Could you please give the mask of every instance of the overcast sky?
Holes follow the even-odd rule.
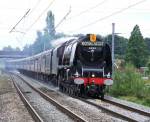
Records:
[[[104,36],[111,33],[112,29],[112,23],[114,22],[116,25],[116,33],[121,33],[120,36],[129,37],[132,30],[135,25],[138,24],[144,37],[150,37],[150,0],[1,0],[0,5],[0,50],[5,46],[10,45],[13,47],[18,47],[22,48],[26,44],[31,44],[35,41],[36,35],[36,31],[38,30],[42,31],[45,26],[45,20],[47,11],[52,10],[55,16],[55,24],[56,26],[69,10],[71,6],[71,12],[66,19],[56,30],[58,32],[62,32],[68,34],[85,33],[83,34],[89,33],[93,33],[100,34]],[[9,32],[30,8],[28,15],[16,26],[14,32]],[[140,3],[133,7],[132,5],[134,5],[139,2]],[[130,9],[125,9],[128,8]]]

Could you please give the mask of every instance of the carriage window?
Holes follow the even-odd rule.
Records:
[[[48,55],[46,55],[46,67],[50,67],[50,56],[51,58],[50,54]]]

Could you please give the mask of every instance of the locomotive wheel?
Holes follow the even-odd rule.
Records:
[[[69,88],[69,94],[71,97],[71,88]]]
[[[72,96],[72,89],[70,88],[69,92],[70,90],[70,96]]]
[[[73,88],[73,96],[75,96],[75,88]]]
[[[66,89],[63,85],[63,91],[65,94],[66,90]]]
[[[73,90],[74,89],[70,88],[70,95],[73,96]]]
[[[100,98],[102,100],[104,100],[104,92],[102,92]]]
[[[71,95],[74,96],[74,91],[75,90],[71,89]]]
[[[62,85],[62,92],[64,92],[64,87]]]
[[[68,88],[68,93],[70,96],[70,88]]]
[[[101,100],[104,100],[104,95],[101,95]]]
[[[59,89],[62,93],[63,89],[63,87],[60,83],[59,85]]]
[[[61,74],[58,74],[57,79],[57,85],[62,92],[63,86],[61,83],[61,78],[62,80]]]

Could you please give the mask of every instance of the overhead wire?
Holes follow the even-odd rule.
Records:
[[[71,12],[71,6],[69,10],[66,14],[55,27],[51,32],[52,32],[58,27],[62,24],[62,23],[67,17]],[[45,10],[44,8],[44,10],[40,15],[39,17],[38,15],[38,17],[34,23],[29,27],[27,31],[29,31],[30,28],[31,30],[31,28],[39,19],[43,14],[43,12],[44,14],[46,10],[47,12],[47,10],[52,4],[55,0],[53,0],[48,6]]]
[[[104,0],[99,3],[91,7],[86,9],[87,10],[84,10],[77,14],[69,18],[66,19],[68,20],[73,19],[82,15],[83,14],[84,14],[100,6],[107,2],[109,0]]]
[[[64,20],[66,20],[67,16],[71,13],[71,7],[70,7],[68,12],[66,14],[58,23],[50,33],[52,32],[61,25]],[[54,0],[50,3],[52,4],[49,4],[49,6],[41,13],[45,13],[45,11],[50,7],[55,0]],[[39,17],[40,17],[43,15],[39,14],[41,15],[38,17],[38,19],[36,19],[38,22]],[[36,23],[34,23],[30,26],[34,26],[32,25]],[[28,31],[28,30],[27,29],[27,31]]]
[[[48,8],[49,10],[49,7],[53,4],[55,0],[52,0],[48,5],[41,13],[36,19],[29,27],[29,29],[28,27],[26,31],[21,34],[23,34],[22,37],[23,39],[25,35],[36,23],[43,15],[47,10]],[[39,4],[41,0],[39,1],[38,1],[36,5],[37,5]],[[35,11],[36,7],[36,6],[33,8]],[[33,11],[34,10],[30,11],[33,12]]]
[[[20,31],[15,29],[14,31],[12,29],[12,32],[16,32],[23,34],[23,36],[21,37],[17,37],[16,35],[16,39],[19,44],[23,47],[23,44],[20,42],[23,42],[19,40],[23,40],[19,38],[23,38],[23,37],[25,33],[26,32]],[[41,1],[42,0],[38,0],[32,9],[30,9],[30,13],[27,14],[26,17],[32,14],[35,10]],[[24,19],[25,19],[25,18],[24,17]]]
[[[14,30],[21,21],[27,16],[30,11],[30,9],[27,10],[27,11],[22,17],[13,27],[9,32],[10,33]]]
[[[44,10],[43,12],[42,10],[42,12],[37,18],[34,22],[35,23],[32,23],[26,31],[26,34],[36,23],[43,15],[49,8],[54,2],[56,0],[52,0],[49,4]]]
[[[32,11],[36,11],[35,10],[39,4],[40,4],[41,0],[38,0],[32,9],[31,8],[30,14],[34,12]],[[28,14],[28,16],[29,16],[29,15]]]
[[[69,10],[67,13],[60,21],[55,27],[54,30],[60,26],[61,24],[67,17],[71,12],[71,6]]]
[[[9,33],[14,32],[18,32],[24,34],[26,33],[18,30],[15,30],[18,24],[24,19],[32,13],[36,8],[41,1],[42,0],[38,0],[36,4],[34,5],[33,9],[28,9],[28,10],[24,15],[16,24],[9,32]]]
[[[97,23],[101,21],[109,18],[116,15],[121,13],[124,12],[124,11],[129,9],[144,2],[147,0],[142,0],[140,1],[139,1],[124,8],[120,10],[114,12],[104,17],[100,18],[96,20],[81,27],[75,30],[69,31],[67,32],[72,32],[86,28]]]

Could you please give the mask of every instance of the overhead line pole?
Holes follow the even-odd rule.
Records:
[[[114,78],[114,62],[115,64],[114,60],[115,62],[114,55],[114,44],[115,30],[115,23],[112,23],[112,78]]]
[[[15,25],[9,32],[10,33],[14,30],[19,23],[26,17],[30,10],[29,8],[28,10],[23,16]]]

